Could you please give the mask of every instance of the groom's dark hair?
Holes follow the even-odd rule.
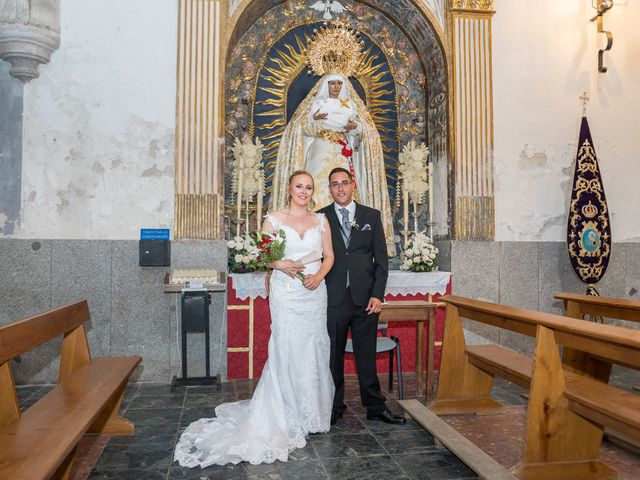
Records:
[[[328,178],[330,184],[332,175],[336,173],[345,173],[348,177],[351,182],[353,179],[352,175],[350,171],[344,168],[340,167],[336,167],[330,171]]]

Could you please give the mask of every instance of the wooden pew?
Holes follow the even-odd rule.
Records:
[[[640,302],[636,300],[562,292],[553,297],[563,301],[566,315],[573,318],[583,319],[587,316],[598,317],[635,322],[640,322]],[[640,453],[640,442],[634,440],[620,431],[607,427],[605,434],[609,440],[634,450]],[[569,364],[579,361],[586,353],[567,348],[564,349],[563,356],[563,362]],[[598,377],[601,381],[608,382],[612,366],[604,364],[599,368]]]
[[[604,317],[635,322],[640,322],[640,301],[610,297],[594,296],[583,294],[579,294],[562,292],[555,295],[554,298],[562,300],[564,304],[566,315],[570,317],[582,319],[587,315]]]
[[[90,318],[86,299],[0,328],[0,478],[13,480],[64,479],[69,477],[77,445],[85,433],[120,436],[131,436],[134,432],[134,424],[118,415],[129,376],[141,361],[141,356],[91,358],[83,324]],[[57,386],[21,414],[10,363],[12,359],[63,334]]]
[[[490,396],[494,376],[498,375],[530,390],[523,444],[523,460],[517,471],[518,477],[526,479],[601,478],[616,478],[615,471],[597,459],[604,428],[611,427],[635,439],[640,439],[640,397],[601,381],[602,371],[609,369],[612,362],[640,370],[640,332],[614,326],[586,322],[573,318],[522,309],[454,296],[446,296],[441,299],[447,303],[447,308],[439,384],[436,400],[430,407],[434,413],[475,413],[499,410],[502,406]],[[461,317],[526,335],[536,338],[534,359],[497,345],[465,345]],[[590,354],[573,357],[571,364],[563,364],[559,351],[559,346]]]

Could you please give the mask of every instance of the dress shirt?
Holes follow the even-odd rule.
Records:
[[[338,204],[334,202],[334,206],[336,214],[339,220],[342,221],[342,215],[340,211],[341,208],[346,208],[349,214],[348,219],[349,217],[349,222],[353,222],[353,221],[355,217],[356,205],[354,201],[352,200],[347,206],[343,207],[339,206]]]

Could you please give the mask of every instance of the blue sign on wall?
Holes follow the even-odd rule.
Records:
[[[170,240],[170,229],[141,229],[140,234],[140,240]]]

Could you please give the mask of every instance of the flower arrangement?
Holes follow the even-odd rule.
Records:
[[[429,191],[429,170],[431,166],[426,164],[429,150],[425,143],[418,145],[412,140],[405,145],[402,151],[399,155],[398,168],[398,173],[402,180],[402,187],[407,192],[411,203],[423,204],[425,194]]]
[[[250,235],[246,236],[237,236],[228,242],[227,245],[229,249],[228,256],[228,268],[230,272],[241,273],[255,271],[258,269],[258,264],[257,260],[259,252]]]
[[[245,236],[237,236],[227,243],[229,249],[228,260],[228,267],[230,272],[239,273],[244,273],[256,271],[264,271],[268,269],[268,264],[274,262],[283,258],[286,244],[286,237],[283,229],[277,232],[271,233],[255,232]]]
[[[401,270],[416,272],[434,271],[438,269],[437,260],[438,249],[433,244],[430,237],[423,233],[419,232],[411,234],[401,254],[402,264],[400,267]]]

